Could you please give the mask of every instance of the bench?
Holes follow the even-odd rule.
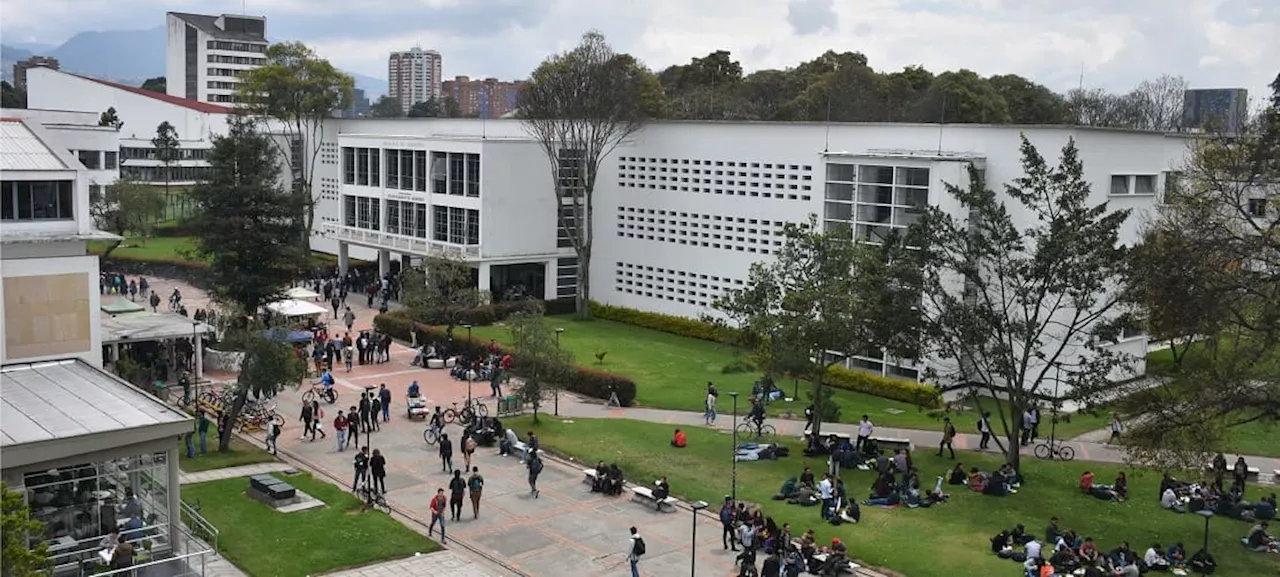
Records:
[[[525,442],[517,440],[512,446],[511,453],[512,454],[522,459],[524,458],[524,455],[527,448],[527,444]],[[540,455],[544,453],[540,448],[536,453]]]
[[[846,571],[852,575],[856,576],[858,575],[858,571],[861,567],[857,564],[849,560],[846,567],[842,568],[842,572]],[[820,563],[824,563],[828,557],[828,555],[824,553],[816,553],[812,556],[814,560]]]
[[[1280,484],[1280,469],[1275,469],[1273,472],[1273,484]]]
[[[853,436],[847,433],[831,432],[823,432],[821,435],[821,439],[828,439],[832,437],[845,441],[852,442],[853,440]],[[805,430],[804,435],[807,436],[812,435],[811,430]]]
[[[874,442],[879,449],[884,450],[901,450],[909,452],[912,450],[912,443],[910,439],[902,438],[893,438],[873,436],[868,439]]]
[[[1252,466],[1247,467],[1246,478],[1247,480],[1256,481],[1259,477],[1261,472],[1259,468]]]
[[[426,359],[426,368],[431,369],[445,369],[445,360],[436,358]]]
[[[600,477],[595,469],[583,469],[582,471],[584,475],[584,482],[590,485],[594,485],[595,481]]]
[[[675,505],[679,501],[672,497],[666,497],[659,503],[652,490],[646,487],[636,486],[631,489],[633,493],[633,500],[636,500],[637,498],[647,500],[648,502],[655,503],[660,511],[662,505],[669,505],[674,511]]]

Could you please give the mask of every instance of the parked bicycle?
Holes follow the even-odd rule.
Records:
[[[460,409],[457,408],[458,402],[453,402],[453,408],[443,410],[443,417],[446,424],[457,422],[463,426],[467,426],[475,422],[480,418],[487,417],[487,407],[477,399],[471,399]]]
[[[375,490],[370,486],[370,482],[366,480],[358,487],[356,492],[358,497],[362,502],[361,512],[367,511],[371,509],[376,509],[385,513],[390,514],[391,508],[383,493]]]
[[[1059,459],[1065,461],[1070,461],[1074,459],[1075,452],[1072,447],[1054,439],[1050,439],[1046,442],[1038,444],[1034,447],[1034,455],[1040,459]]]

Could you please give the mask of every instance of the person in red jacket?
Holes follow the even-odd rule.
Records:
[[[446,544],[447,542],[445,531],[446,522],[445,517],[445,512],[448,506],[444,488],[439,488],[436,495],[430,502],[431,520],[429,526],[429,530],[428,537],[433,536],[435,525],[439,523],[441,534],[441,544]]]
[[[671,443],[672,446],[678,448],[683,448],[687,446],[687,438],[685,433],[681,429],[676,429]]]
[[[337,450],[340,452],[344,450],[346,443],[346,435],[348,423],[343,411],[339,410],[333,424],[336,432],[337,432]]]

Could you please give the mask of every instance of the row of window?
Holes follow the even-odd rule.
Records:
[[[776,246],[781,246],[784,222],[749,218],[619,206],[617,232],[619,237],[631,238],[760,254],[770,255]]]
[[[267,46],[266,44],[249,43],[218,40],[211,40],[207,42],[207,49],[243,52],[248,52],[265,53]]]
[[[77,157],[80,162],[86,169],[93,170],[116,170],[118,167],[119,153],[115,151],[80,150],[78,151],[72,151]]]
[[[0,220],[15,221],[74,220],[74,206],[73,181],[0,181]]]
[[[838,163],[828,163],[826,167],[826,181],[831,182],[840,182],[925,187],[929,187],[930,173],[929,168],[913,167],[903,167]]]
[[[725,278],[704,274],[622,262],[616,262],[615,267],[615,290],[629,294],[705,307],[711,306],[716,298],[726,291],[741,287],[745,283],[741,280]]]
[[[342,152],[344,184],[380,187],[403,190],[460,196],[480,197],[480,154],[413,150],[343,147]],[[380,172],[380,165],[386,170]],[[385,173],[385,183],[381,177]]]
[[[575,298],[578,285],[578,261],[577,257],[565,257],[557,259],[557,285],[556,298],[564,299],[569,298]]]
[[[733,161],[678,158],[671,159],[667,158],[633,157],[622,156],[619,161],[655,165],[682,165],[728,167],[746,168],[772,170],[785,170],[811,172],[813,167],[807,165],[801,165],[781,163],[769,163],[738,161]]]
[[[387,200],[385,224],[382,217],[382,199],[343,195],[343,225],[370,230],[384,230],[388,233],[427,239],[429,230],[431,240],[461,245],[480,245],[480,222],[478,210],[436,205],[430,207],[425,203],[406,201]]]
[[[130,160],[158,160],[157,153],[155,148],[134,147],[120,147],[120,158],[125,161]],[[176,156],[175,160],[184,161],[201,161],[206,159],[209,149],[203,148],[180,148],[174,151]]]
[[[263,66],[266,62],[266,58],[250,57],[219,55],[209,54],[207,57],[207,62],[212,63]]]
[[[225,81],[207,81],[207,89],[226,90],[236,90],[238,83]]]
[[[245,74],[248,70],[238,69],[233,69],[210,67],[206,70],[207,76],[220,77],[239,77]]]
[[[142,182],[163,182],[167,180],[171,182],[196,182],[208,180],[212,175],[212,168],[208,166],[136,166],[127,164],[120,167],[120,173],[122,177]]]

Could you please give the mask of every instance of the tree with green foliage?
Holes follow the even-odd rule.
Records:
[[[998,96],[1006,103],[1010,122],[1014,124],[1044,125],[1067,124],[1071,121],[1067,103],[1063,97],[1044,86],[1017,75],[1007,74],[988,77],[987,82]]]
[[[299,384],[306,375],[306,361],[298,357],[289,344],[273,340],[264,335],[260,328],[251,327],[229,335],[225,347],[231,350],[242,351],[244,355],[234,388],[234,397],[224,416],[228,423],[237,423],[250,394],[256,397],[269,397],[281,391],[287,386]],[[229,451],[234,425],[219,431],[218,452]]]
[[[964,69],[958,71],[941,73],[935,78],[917,105],[915,116],[918,121],[933,123],[967,123],[1000,124],[1010,122],[1011,118],[1007,102],[989,81],[970,70]]]
[[[427,100],[416,103],[411,107],[407,116],[413,118],[436,118],[443,117],[445,112],[441,100],[430,96]]]
[[[557,207],[560,241],[574,248],[577,258],[577,316],[584,319],[590,316],[590,271],[593,243],[594,193],[602,162],[627,138],[637,132],[648,118],[660,117],[664,99],[661,86],[654,75],[629,54],[616,54],[601,33],[589,30],[572,50],[549,57],[536,68],[521,91],[518,114],[526,130],[539,143],[549,162],[551,191]]]
[[[0,107],[6,108],[21,109],[27,108],[27,96],[25,91],[14,86],[7,81],[0,81]]]
[[[155,77],[147,78],[140,86],[141,89],[163,94],[167,94],[167,79],[164,75]]]
[[[295,240],[306,231],[300,206],[304,200],[281,187],[278,157],[270,137],[257,132],[254,121],[244,117],[231,117],[227,135],[215,138],[207,158],[211,169],[210,178],[194,187],[189,194],[199,208],[191,218],[190,225],[196,241],[195,253],[210,263],[206,273],[217,298],[238,305],[249,315],[257,314],[259,307],[279,299],[282,290],[305,264],[308,253]]]
[[[441,112],[443,117],[448,118],[460,118],[462,115],[460,104],[453,96],[449,95],[440,99]]]
[[[0,562],[4,577],[42,577],[48,575],[48,543],[42,538],[45,528],[43,523],[31,517],[31,513],[26,497],[22,492],[9,489],[7,485],[0,484],[0,492],[2,496],[3,521],[0,525],[0,539],[2,543]]]
[[[404,117],[405,114],[401,107],[399,100],[387,95],[383,95],[373,104],[370,110],[370,116],[376,118],[397,118]]]
[[[280,137],[270,139],[282,157],[288,159],[292,181],[286,184],[300,202],[292,204],[298,207],[304,226],[298,239],[301,246],[309,247],[309,235],[314,233],[315,208],[319,202],[318,191],[313,187],[317,160],[324,143],[325,122],[337,112],[350,108],[354,95],[354,80],[300,42],[281,42],[271,44],[265,52],[265,65],[244,72],[237,87],[237,95],[245,105],[245,110],[259,120],[271,121],[271,131]]]
[[[1268,107],[1238,134],[1211,133],[1195,141],[1176,185],[1147,229],[1146,242],[1134,251],[1140,259],[1128,284],[1153,333],[1174,343],[1174,366],[1168,378],[1126,400],[1126,409],[1144,417],[1131,425],[1125,437],[1130,459],[1152,465],[1175,466],[1204,463],[1206,454],[1228,449],[1231,428],[1247,423],[1280,421],[1280,191],[1275,184],[1280,181],[1280,79],[1277,75]]]
[[[116,109],[113,107],[108,107],[108,109],[102,113],[101,113],[98,126],[103,127],[110,127],[119,130],[124,124],[118,117]]]
[[[928,358],[945,359],[929,370],[929,377],[945,387],[961,387],[990,398],[1007,398],[996,411],[1007,445],[995,436],[1008,461],[1018,467],[1023,412],[1047,399],[1058,404],[1061,395],[1086,404],[1113,386],[1110,378],[1136,361],[1113,349],[1127,318],[1120,286],[1128,271],[1127,249],[1119,244],[1120,228],[1129,216],[1129,210],[1111,210],[1106,203],[1094,204],[1074,142],[1067,141],[1057,165],[1050,165],[1024,136],[1021,145],[1023,175],[1004,186],[1003,195],[989,189],[979,169],[970,166],[968,185],[947,184],[957,208],[946,211],[930,205],[916,234],[926,281],[923,303]]]
[[[181,158],[181,143],[175,127],[169,121],[162,121],[157,127],[155,135],[151,141],[156,160],[162,163],[165,188],[165,202],[170,200],[170,186],[172,166]]]
[[[473,268],[467,263],[457,259],[441,257],[424,258],[421,266],[408,269],[404,272],[403,289],[403,301],[415,320],[430,324],[444,325],[450,338],[454,328],[462,323],[465,313],[489,301],[489,292],[479,290],[473,278]]]
[[[156,217],[162,213],[166,206],[166,200],[156,187],[140,183],[126,177],[102,189],[91,189],[89,202],[90,213],[96,225],[102,230],[121,236],[131,232],[135,237],[147,238],[152,234]],[[104,260],[115,249],[118,243],[114,243],[103,255]]]
[[[856,241],[846,228],[821,231],[815,215],[807,224],[788,223],[783,230],[784,243],[773,260],[752,264],[745,288],[730,290],[715,300],[714,306],[755,344],[754,353],[772,363],[784,361],[797,365],[800,357],[806,359],[803,372],[813,386],[809,397],[817,402],[830,398],[823,393],[824,378],[830,367],[844,360],[842,355],[873,350],[901,359],[918,359],[920,316],[918,308],[920,271],[912,260],[896,256],[906,238],[892,233],[876,244]],[[812,427],[813,434],[820,434],[823,410],[817,410]]]
[[[570,375],[572,368],[572,355],[559,347],[554,329],[546,322],[541,304],[531,300],[523,309],[505,320],[514,341],[515,351],[515,362],[523,380],[516,392],[520,401],[533,407],[533,421],[537,424],[540,407],[547,392],[558,395],[557,385]]]

